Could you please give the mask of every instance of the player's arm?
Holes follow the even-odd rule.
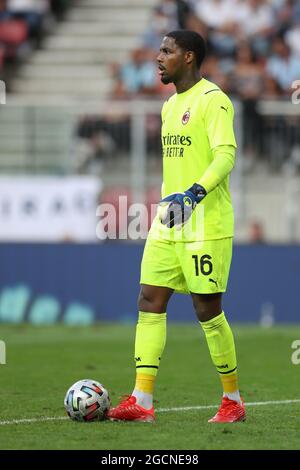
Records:
[[[160,213],[162,223],[171,228],[175,225],[181,225],[187,221],[196,205],[201,202],[208,193],[214,190],[231,171],[234,167],[235,155],[235,147],[233,146],[225,145],[216,147],[213,151],[213,155],[214,159],[198,182],[194,183],[193,186],[183,193],[178,193],[169,195],[161,201],[161,208]]]
[[[236,144],[233,128],[233,124],[234,110],[231,102],[227,96],[221,92],[216,92],[215,96],[207,102],[206,108],[204,111],[204,120],[208,137],[213,155],[213,160],[198,182],[196,182],[188,189],[183,193],[177,193],[168,196],[161,201],[163,211],[160,212],[161,222],[171,228],[175,225],[181,225],[187,221],[196,205],[202,201],[206,195],[216,187],[231,171],[234,165]]]
[[[210,94],[205,106],[203,116],[207,134],[213,156],[212,162],[201,177],[197,184],[205,189],[206,193],[210,192],[222,182],[234,167],[236,148],[236,143],[233,126],[234,114],[234,109],[231,101],[222,91],[217,91]]]
[[[197,184],[205,188],[206,193],[208,193],[215,189],[228,175],[232,170],[234,166],[235,162],[235,158],[236,150],[234,146],[230,145],[220,145],[213,150],[213,160],[200,179],[196,184]]]

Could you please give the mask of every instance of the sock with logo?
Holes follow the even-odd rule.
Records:
[[[155,381],[158,370],[161,357],[165,346],[166,338],[166,313],[159,314],[155,313],[140,312],[136,329],[135,350],[136,374],[136,381],[134,390],[132,394],[136,399],[138,404],[146,409],[150,409],[153,405],[153,394]]]
[[[219,374],[223,388],[223,396],[226,396],[230,399],[241,403],[241,400],[238,388],[237,373],[237,365],[234,340],[232,331],[226,319],[224,312],[221,312],[221,314],[206,322],[200,322],[201,325],[205,334],[208,346],[212,360]]]

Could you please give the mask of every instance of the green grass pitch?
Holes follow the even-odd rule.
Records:
[[[66,417],[63,404],[64,395],[71,384],[80,379],[91,378],[102,382],[109,390],[113,405],[117,403],[119,396],[131,392],[134,379],[133,351],[135,326],[106,324],[83,328],[59,326],[47,327],[35,327],[28,325],[9,326],[0,324],[0,339],[6,342],[7,364],[0,367],[0,449],[103,449],[107,450],[142,449],[194,450],[209,449],[299,449],[299,419],[300,397],[299,379],[300,365],[294,365],[291,360],[293,340],[300,339],[300,326],[277,326],[266,330],[257,326],[233,326],[238,354],[240,386],[245,401],[249,403],[246,422],[230,424],[208,424],[207,420],[216,412],[221,396],[220,383],[210,359],[204,336],[196,322],[192,324],[169,325],[167,343],[160,369],[155,392],[157,415],[156,424],[111,422],[75,423]],[[260,404],[256,402],[275,401],[298,400],[298,402]],[[192,407],[188,410],[173,410],[179,407]]]

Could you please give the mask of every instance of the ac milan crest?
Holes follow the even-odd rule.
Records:
[[[189,110],[187,110],[182,117],[182,123],[183,125],[187,124],[190,118],[190,114]]]

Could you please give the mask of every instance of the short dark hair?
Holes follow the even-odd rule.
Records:
[[[168,37],[174,38],[177,45],[182,49],[186,51],[190,51],[194,52],[197,66],[200,67],[205,57],[206,53],[206,44],[204,39],[201,35],[196,32],[188,30],[174,30],[165,35]]]

